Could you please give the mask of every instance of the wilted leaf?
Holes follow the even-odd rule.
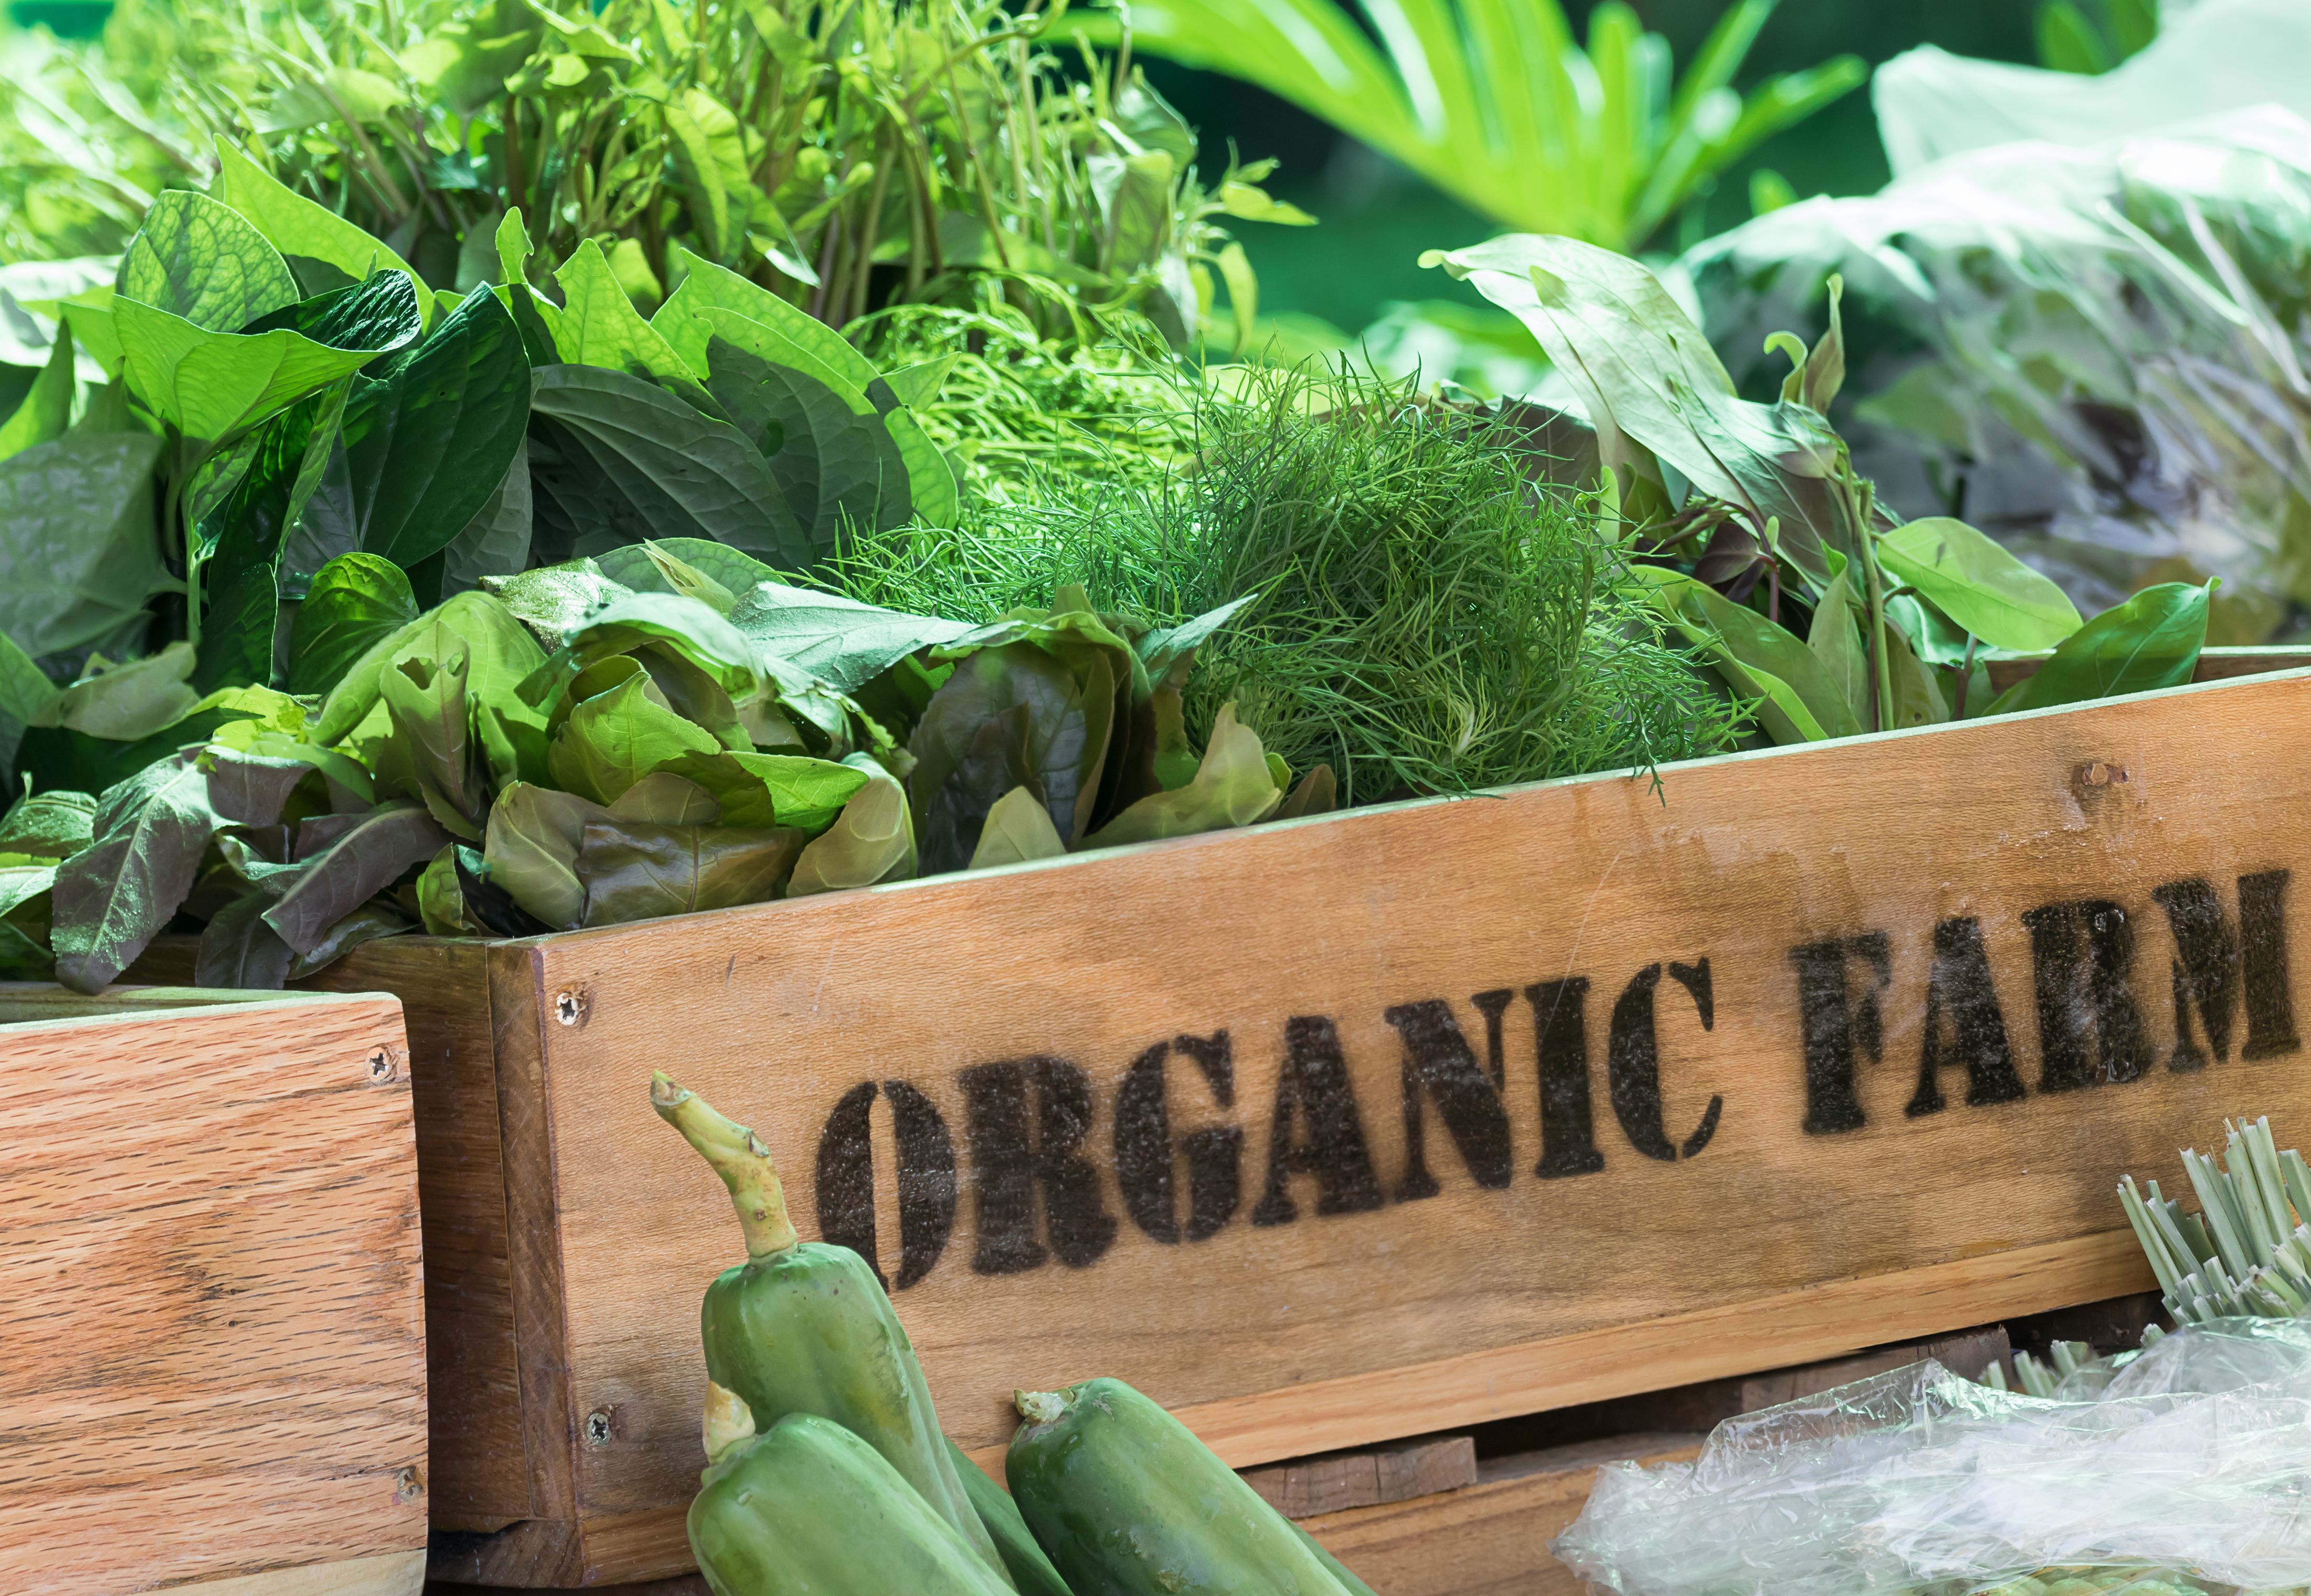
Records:
[[[420,798],[446,829],[478,842],[485,797],[484,772],[472,737],[468,691],[471,650],[465,639],[438,620],[406,641],[379,676],[380,692],[393,728],[395,751]]]
[[[330,928],[414,868],[432,859],[451,840],[423,806],[406,802],[385,805],[368,815],[304,867],[299,879],[265,915],[267,921],[296,954],[310,954],[320,946]]]
[[[805,842],[801,832],[782,828],[767,830],[721,826],[669,826],[615,821],[589,824],[584,830],[576,868],[587,889],[583,923],[590,927],[769,901],[789,871]]]
[[[1116,846],[1251,824],[1271,816],[1284,800],[1257,735],[1236,721],[1233,703],[1220,709],[1196,777],[1184,787],[1139,799],[1085,842],[1086,847]]]
[[[1024,786],[1011,789],[989,809],[980,837],[967,868],[979,869],[1063,856],[1068,847],[1053,826],[1048,811],[1033,790]]]
[[[794,897],[912,877],[917,866],[911,808],[900,781],[868,756],[858,754],[847,761],[868,778],[849,801],[832,826],[803,849],[788,884],[788,896]]]
[[[520,782],[501,791],[490,815],[484,852],[492,882],[503,888],[521,909],[546,926],[562,930],[578,927],[585,910],[585,890],[574,869],[586,825],[610,821],[608,810],[578,796]]]

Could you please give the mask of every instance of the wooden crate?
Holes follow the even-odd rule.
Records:
[[[389,996],[271,996],[125,987],[92,999],[45,987],[0,983],[0,1591],[102,1596],[167,1587],[213,1596],[415,1596],[425,1555],[425,1383],[414,1145],[400,1005]]]
[[[2311,842],[2311,776],[2292,732],[2311,718],[2311,677],[2295,675],[1680,767],[1383,809],[883,889],[495,946],[397,940],[366,946],[326,980],[404,994],[414,1040],[435,1355],[436,1577],[552,1587],[663,1579],[689,1566],[681,1519],[699,1468],[697,1294],[739,1248],[720,1187],[647,1105],[649,1071],[666,1068],[769,1140],[804,1234],[859,1246],[888,1275],[950,1431],[985,1459],[1000,1455],[1013,1390],[1120,1374],[1164,1401],[1238,1467],[1808,1361],[2150,1286],[2111,1191],[2122,1171],[2175,1182],[2178,1145],[2218,1140],[2225,1114],[2269,1112],[2287,1136],[2311,1125],[2293,991],[2311,977],[2291,865]]]

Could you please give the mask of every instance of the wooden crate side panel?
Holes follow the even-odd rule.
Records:
[[[2172,1179],[2178,1144],[2206,1144],[2237,1111],[2311,1125],[2292,996],[2311,980],[2310,899],[2286,875],[2311,842],[2311,785],[2287,730],[2311,708],[2311,680],[2280,678],[2039,717],[1670,770],[1661,798],[1643,781],[1603,780],[1213,838],[1035,868],[552,939],[537,946],[545,1004],[568,993],[577,1023],[545,1027],[574,1409],[615,1416],[608,1435],[576,1453],[585,1513],[631,1515],[686,1496],[697,1467],[696,1293],[739,1249],[721,1189],[648,1109],[648,1072],[664,1067],[765,1134],[803,1230],[875,1248],[953,1434],[976,1450],[1009,1434],[1009,1392],[1114,1373],[1194,1418],[1243,1418],[1223,1452],[1240,1464],[1487,1417],[1504,1365],[1523,1406],[1672,1384],[2140,1287],[2110,1190],[2122,1170]],[[1827,1299],[1841,1318],[1756,1361],[1667,1358],[1622,1327],[1757,1309],[1740,1329],[1755,1354]],[[1382,1374],[1443,1369],[1451,1379],[1391,1403]],[[1309,1434],[1306,1400],[1335,1393],[1338,1426]],[[1903,1270],[1940,1269],[1927,1313]]]
[[[432,1507],[434,1523],[443,1528],[487,1531],[536,1513],[526,1461],[487,947],[478,943],[400,937],[367,944],[302,984],[301,990],[342,993],[384,990],[401,999],[409,1042],[424,1246],[431,1401]],[[130,973],[137,979],[190,981],[196,943],[189,938],[159,939]]]
[[[144,1015],[105,1027],[75,1021],[0,1031],[0,1589],[90,1596],[411,1551],[425,1540],[425,1364],[414,1147],[398,1004],[384,998]]]

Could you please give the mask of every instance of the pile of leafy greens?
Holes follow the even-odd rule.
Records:
[[[79,990],[100,990],[172,923],[200,925],[201,983],[277,988],[375,938],[421,929],[445,936],[520,936],[718,908],[1217,829],[1330,807],[1330,772],[1294,773],[1224,709],[1200,752],[1185,736],[1180,699],[1198,646],[1228,618],[1225,610],[1168,628],[1090,609],[1078,589],[982,626],[887,611],[784,581],[771,568],[721,543],[634,545],[498,579],[396,625],[373,600],[399,573],[378,555],[350,552],[322,569],[301,620],[327,605],[337,664],[318,708],[264,689],[244,694],[231,718],[103,791],[28,793],[0,821],[0,959],[37,969],[52,952],[57,978]]]
[[[1638,554],[1626,580],[1779,744],[1925,725],[2176,685],[2191,679],[2206,637],[2211,582],[2151,585],[2085,623],[2059,587],[1974,528],[1947,516],[1900,522],[1883,507],[1826,417],[1846,367],[1834,278],[1828,329],[1810,350],[1788,333],[1767,341],[1793,363],[1774,404],[1743,400],[1704,336],[1641,264],[1570,240],[1513,235],[1429,257],[1529,326],[1575,398],[1574,408],[1557,414],[1526,405],[1527,424],[1556,445],[1536,458],[1565,481],[1598,486]],[[1989,666],[2011,661],[2014,684],[1993,693]]]
[[[1527,480],[1527,436],[1513,423],[1425,396],[1416,387],[1347,364],[1331,372],[1251,370],[1193,400],[1190,467],[1147,480],[1122,471],[1048,475],[1033,500],[982,505],[960,528],[862,537],[838,563],[846,591],[868,601],[968,617],[999,613],[1058,584],[1080,584],[1101,604],[1164,618],[1188,618],[1250,595],[1255,602],[1204,648],[1183,703],[1193,733],[1209,736],[1229,712],[1295,767],[1329,767],[1349,803],[1446,792],[1705,755],[1729,747],[1738,718],[1661,640],[1661,622],[1625,595],[1620,549],[1598,536],[1594,505],[1575,493]]]

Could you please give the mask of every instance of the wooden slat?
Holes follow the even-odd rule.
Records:
[[[1244,1478],[1269,1504],[1295,1520],[1400,1501],[1477,1483],[1477,1460],[1473,1436],[1461,1435],[1407,1440],[1378,1447],[1329,1453],[1244,1471]]]
[[[518,1213],[517,1229],[559,1223],[571,1414],[614,1416],[573,1453],[580,1518],[662,1528],[656,1555],[620,1552],[621,1570],[679,1572],[678,1514],[694,1480],[700,1365],[687,1303],[738,1248],[721,1189],[648,1109],[648,1071],[665,1067],[765,1135],[806,1236],[828,1224],[901,1269],[893,1081],[935,1113],[955,1170],[953,1221],[894,1294],[951,1433],[976,1451],[1008,1435],[1010,1391],[1115,1374],[1173,1408],[1237,1466],[1821,1357],[2144,1286],[2111,1193],[2121,1172],[2172,1179],[2180,1144],[2205,1142],[2242,1107],[2311,1125],[2311,1088],[2287,1006],[2311,976],[2306,888],[2279,875],[2311,854],[2311,780],[2287,729],[2311,712],[2311,679],[2279,677],[2030,717],[1709,762],[1644,780],[1599,779],[1198,839],[999,872],[551,938],[534,946],[543,1033],[554,1190]],[[1208,1240],[1163,1242],[1134,1219],[1116,1147],[1123,1086],[1148,1056],[1164,1060],[1176,1217],[1188,1216],[1186,1134],[1238,1135],[1238,1193]],[[1408,1030],[1454,1021],[1466,1064],[1429,1036],[1428,1081],[1492,1066],[1482,994],[1501,993],[1506,1158],[1495,1188],[1449,1131],[1433,1085],[1417,1094],[1431,1197],[1414,1177],[1403,1090]],[[2132,944],[2100,999],[2144,1037],[2116,1080],[2066,1081],[2040,1030],[2042,979],[2056,1021],[2093,1008],[2062,982],[2065,936],[2082,981],[2089,938],[2115,961],[2120,913]],[[1334,1190],[1273,1154],[1309,1141],[1306,1118],[1275,1116],[1286,1061],[1356,1129],[1333,1144]],[[2222,997],[2223,1045],[2193,1071],[2168,1068],[2181,1041],[2168,968],[2187,952]],[[1541,1112],[1541,1038],[1560,1080],[1588,1078],[1592,1173],[1540,1179],[1545,1129],[1579,1145],[1569,1098]],[[844,1225],[863,1206],[819,1174],[850,1167],[842,1103],[867,1101],[874,1230]],[[920,1230],[938,1231],[939,1137],[903,1190]],[[1661,1118],[1630,1053],[1650,992]],[[1225,1032],[1234,1094],[1222,1102],[1195,1061]],[[1930,989],[1941,1065],[1921,1093]],[[1052,1229],[1053,1168],[1083,1225]],[[1835,993],[1801,987],[1833,942]],[[2246,928],[2223,985],[2207,951]],[[1063,1092],[1082,1090],[1089,1122],[1074,1138]],[[1843,1118],[1810,1100],[1850,1079]],[[2240,991],[2259,993],[2252,1043]],[[1584,1016],[1585,1065],[1565,1021]]]
[[[424,1349],[414,1138],[398,1004],[385,997],[218,1004],[157,1009],[128,994],[122,1019],[69,1018],[0,1027],[0,1591],[95,1596],[249,1575],[288,1581],[312,1565],[408,1555],[424,1546],[426,1473]]]
[[[1479,1482],[1465,1489],[1312,1519],[1303,1525],[1381,1596],[1583,1596],[1582,1583],[1548,1551],[1548,1542],[1571,1523],[1584,1504],[1597,1469],[1607,1462],[1631,1461],[1648,1466],[1689,1460],[1699,1452],[1698,1436],[1668,1435],[1621,1437],[1497,1460],[1481,1465]]]
[[[422,1549],[285,1570],[174,1588],[185,1596],[419,1596],[424,1583],[425,1552]]]

